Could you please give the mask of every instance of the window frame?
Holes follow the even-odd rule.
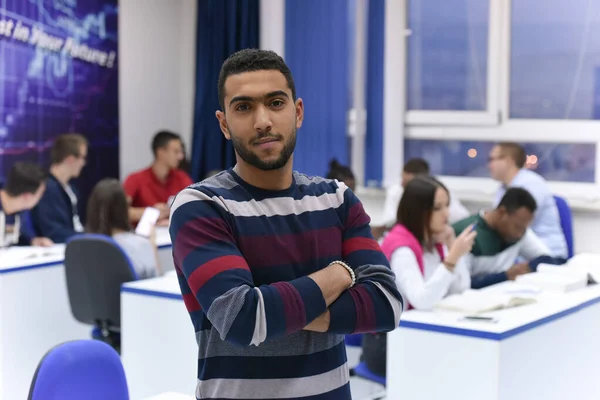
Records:
[[[495,55],[500,52],[503,25],[497,15],[502,12],[502,4],[503,0],[484,0],[489,2],[489,20],[487,66],[486,83],[487,88],[486,95],[486,110],[482,111],[424,110],[406,110],[406,124],[413,126],[423,126],[436,125],[440,126],[455,125],[487,126],[496,125],[500,122],[499,108],[500,97],[499,64]],[[403,20],[407,22],[408,14],[408,4],[409,0],[402,0],[404,7],[404,15]],[[408,31],[410,35],[410,29]]]
[[[404,139],[466,140],[491,141],[496,140],[534,142],[579,143],[594,142],[600,151],[600,120],[516,119],[509,119],[510,79],[511,0],[490,0],[491,19],[495,19],[500,34],[495,45],[488,46],[490,51],[496,50],[497,57],[488,67],[496,65],[497,76],[496,81],[498,90],[495,115],[499,117],[498,124],[486,125],[471,121],[462,112],[447,112],[456,114],[456,117],[434,118],[437,112],[417,111],[430,114],[427,124],[416,123],[419,119],[415,119],[413,111],[407,111],[403,118],[398,111],[399,106],[406,106],[406,41],[391,40],[386,39],[384,62],[385,77],[384,142],[384,185],[387,187],[400,181],[401,170],[404,162]],[[600,155],[596,155],[595,183],[573,183],[552,181],[548,182],[553,191],[564,196],[575,209],[586,211],[600,211]],[[492,199],[499,184],[490,178],[442,176],[451,190],[456,191],[460,198],[477,200]],[[406,35],[407,0],[386,1],[386,17],[385,38],[397,38]],[[456,124],[455,118],[459,119],[461,124]],[[404,60],[402,66],[398,60]]]

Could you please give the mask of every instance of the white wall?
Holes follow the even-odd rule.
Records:
[[[119,0],[119,98],[120,120],[120,174],[122,179],[133,171],[147,166],[152,160],[150,145],[152,136],[159,130],[167,129],[181,134],[189,151],[191,144],[195,79],[195,47],[197,2],[192,0]]]

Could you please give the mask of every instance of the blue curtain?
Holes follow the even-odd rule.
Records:
[[[297,145],[294,157],[294,169],[309,175],[323,175],[327,173],[329,160],[334,157],[344,164],[348,164],[349,156],[349,149],[346,131],[347,111],[349,103],[349,45],[348,0],[287,0],[285,14],[285,59],[294,76],[298,96],[305,101],[305,120],[303,126],[298,132]]]
[[[192,177],[197,180],[202,179],[206,173],[212,170],[221,170],[233,166],[235,162],[235,155],[232,145],[222,135],[214,112],[220,108],[217,91],[217,81],[221,66],[228,56],[237,51],[246,48],[259,48],[259,0],[203,0],[198,2],[196,58],[196,85],[194,127],[192,146]]]
[[[383,76],[384,70],[384,46],[385,0],[369,0],[368,18],[367,59],[366,98],[367,119],[366,123],[365,160],[365,182],[375,181],[380,185],[383,179],[383,97],[384,80]]]

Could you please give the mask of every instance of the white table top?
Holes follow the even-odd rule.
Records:
[[[543,293],[538,297],[538,303],[486,313],[485,316],[493,317],[497,322],[475,321],[463,320],[464,313],[437,310],[433,311],[423,311],[413,310],[404,312],[401,318],[400,328],[405,328],[439,332],[495,340],[502,340],[557,319],[594,304],[600,302],[600,285],[595,285],[566,293]],[[507,282],[496,286],[496,290],[512,284],[514,282]]]
[[[178,393],[172,392],[167,392],[169,393],[164,393],[144,399],[147,400],[195,400],[195,397]]]
[[[61,264],[64,260],[65,244],[57,244],[48,248],[28,246],[13,246],[8,248],[0,249],[0,274],[11,272],[22,269],[28,269],[56,265]],[[160,250],[171,246],[170,236],[167,227],[157,227],[156,236],[157,246]]]
[[[126,292],[158,297],[177,299],[182,299],[181,292],[175,271],[170,271],[160,277],[129,282],[122,285],[121,292]]]

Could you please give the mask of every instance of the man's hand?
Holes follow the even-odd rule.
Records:
[[[328,331],[330,322],[330,314],[328,309],[326,312],[322,314],[305,327],[304,330],[309,331],[324,333]]]
[[[529,273],[532,271],[528,263],[526,262],[525,262],[513,265],[510,269],[506,271],[507,276],[509,280],[515,280],[517,276]]]
[[[157,203],[152,207],[157,209],[160,211],[159,220],[166,218],[168,219],[170,213],[170,209],[168,205],[165,203]]]
[[[161,227],[165,227],[169,225],[169,221],[170,221],[168,217],[166,218],[160,219],[156,222],[156,226]]]
[[[48,238],[44,237],[34,237],[31,242],[31,246],[48,247],[52,246],[54,245],[53,241]]]

